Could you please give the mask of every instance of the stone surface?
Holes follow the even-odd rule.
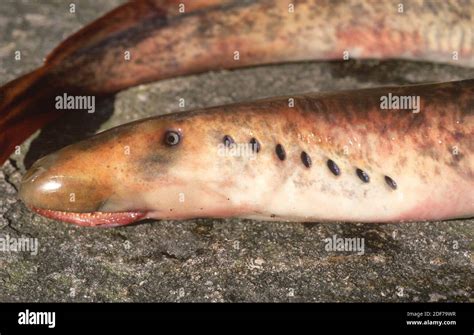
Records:
[[[19,181],[27,166],[40,156],[99,130],[143,117],[181,110],[177,102],[184,97],[188,109],[298,92],[357,88],[391,84],[450,80],[474,77],[474,70],[444,65],[397,61],[381,62],[373,61],[332,62],[306,63],[258,67],[235,71],[222,71],[172,79],[133,88],[102,104],[94,115],[71,115],[45,128],[22,145],[22,153],[11,157],[0,170],[0,238],[26,236],[38,239],[40,250],[36,256],[26,252],[0,252],[0,301],[472,301],[472,244],[474,219],[442,222],[393,224],[308,223],[304,224],[271,223],[237,219],[227,220],[151,221],[133,226],[111,229],[86,229],[45,219],[30,212],[17,198]],[[118,0],[96,2],[91,0],[78,2],[76,15],[68,12],[69,1],[30,2],[0,1],[0,85],[40,65],[44,56],[66,36],[118,4]],[[361,256],[351,252],[327,252],[325,239],[333,236],[365,238],[365,253]],[[15,50],[23,52],[21,61],[14,61]]]

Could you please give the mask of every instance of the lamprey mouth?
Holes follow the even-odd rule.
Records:
[[[147,213],[140,211],[116,212],[74,212],[58,211],[33,207],[31,207],[32,210],[41,215],[48,218],[60,221],[76,224],[80,226],[91,227],[113,227],[127,225],[145,218]]]

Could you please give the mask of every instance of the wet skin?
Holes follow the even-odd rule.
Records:
[[[277,98],[151,118],[117,127],[65,148],[36,162],[22,180],[20,196],[28,206],[45,216],[86,226],[106,226],[127,224],[144,218],[181,219],[200,217],[245,217],[264,220],[307,221],[351,221],[380,222],[447,219],[474,216],[474,79],[458,82],[398,87],[391,87]],[[389,94],[403,96],[420,96],[421,106],[418,114],[408,109],[380,109],[380,98]],[[222,149],[252,143],[251,150],[236,155]],[[288,98],[294,98],[294,108],[288,105]]]
[[[253,65],[308,60],[341,60],[345,57],[379,59],[398,58],[450,63],[461,66],[474,66],[472,18],[474,14],[474,6],[462,0],[426,1],[408,1],[400,14],[397,1],[384,0],[366,1],[298,0],[292,12],[288,0],[235,1],[231,0],[137,0],[119,7],[85,27],[65,40],[48,56],[43,66],[7,84],[0,88],[0,162],[4,162],[14,149],[37,130],[60,116],[61,112],[54,108],[54,98],[59,94],[104,96],[129,87],[166,78],[219,69],[234,69]],[[130,51],[130,57],[125,57],[125,51]],[[240,56],[235,59],[236,50]],[[179,8],[185,6],[184,12]]]

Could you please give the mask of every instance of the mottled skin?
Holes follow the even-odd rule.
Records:
[[[14,148],[39,128],[61,115],[60,111],[54,109],[54,97],[65,92],[72,94],[92,94],[100,96],[113,93],[128,87],[155,80],[216,69],[241,67],[259,64],[306,60],[342,59],[345,55],[354,58],[400,58],[430,60],[468,66],[474,66],[472,20],[474,8],[470,0],[424,1],[404,1],[403,13],[399,13],[399,0],[371,1],[287,0],[238,1],[226,0],[137,0],[116,9],[70,37],[54,50],[41,68],[0,88],[0,162],[4,161]],[[179,12],[180,4],[186,5],[184,13]],[[130,59],[124,58],[126,50],[130,52]],[[239,60],[234,59],[235,51],[239,51]],[[294,11],[289,10],[289,3],[294,4]],[[453,52],[457,52],[458,59],[453,59]]]
[[[30,207],[68,212],[109,212],[134,213],[140,218],[179,219],[195,217],[220,217],[239,216],[266,220],[323,221],[341,220],[374,222],[443,219],[474,216],[474,79],[458,82],[398,87],[389,87],[333,93],[325,93],[272,99],[212,108],[208,110],[173,114],[142,120],[115,128],[63,149],[37,162],[25,177],[21,191],[22,198]],[[421,106],[419,114],[408,110],[380,110],[380,97],[388,94],[420,96]],[[225,135],[229,135],[238,143],[248,143],[252,137],[259,141],[262,149],[255,155],[234,156],[224,155],[218,150]],[[168,130],[179,131],[182,135],[179,145],[169,146],[163,141]],[[42,215],[77,223],[76,214],[39,211]],[[341,174],[335,177],[325,164],[330,158],[339,166]],[[363,183],[356,175],[356,167],[364,170],[370,177],[370,183]],[[300,160],[302,150],[311,157],[312,165],[307,169]],[[286,160],[280,160],[275,151],[276,144],[281,144],[286,152]],[[136,219],[116,219],[112,216],[106,225],[130,223]],[[399,185],[395,191],[383,179],[388,175]],[[56,191],[46,190],[52,181],[58,184]],[[85,225],[99,225],[96,220],[86,220]],[[69,201],[71,192],[75,194],[75,202]],[[289,106],[289,99],[294,99],[294,107]]]

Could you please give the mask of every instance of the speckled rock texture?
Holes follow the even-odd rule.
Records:
[[[234,219],[230,220],[148,221],[139,225],[110,229],[88,229],[49,220],[31,213],[17,198],[19,183],[25,168],[42,155],[101,130],[143,117],[183,110],[178,104],[181,97],[185,99],[187,109],[210,106],[298,92],[335,90],[393,84],[452,80],[474,77],[474,70],[445,65],[399,61],[348,61],[344,62],[321,62],[265,66],[233,71],[221,71],[166,80],[133,88],[122,92],[98,106],[95,114],[79,113],[69,115],[40,131],[22,145],[21,153],[11,157],[0,170],[0,236],[38,238],[39,250],[37,256],[26,252],[0,251],[0,301],[291,301],[474,301],[472,291],[474,219],[442,222],[393,224],[305,223],[276,223]],[[71,33],[119,4],[119,0],[97,1],[77,1],[75,14],[69,13],[69,1],[0,1],[0,85],[39,66],[49,51]],[[334,236],[364,238],[365,254],[325,250],[326,239]],[[21,61],[14,59],[15,50],[21,50]]]

